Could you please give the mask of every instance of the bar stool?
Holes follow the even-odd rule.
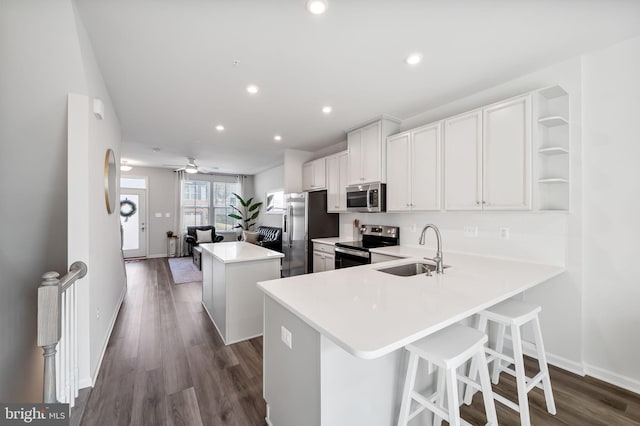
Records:
[[[538,315],[542,308],[538,305],[514,300],[507,300],[479,313],[478,330],[483,333],[487,331],[488,320],[498,323],[498,330],[495,350],[486,347],[487,363],[493,362],[492,379],[494,384],[498,384],[500,372],[504,371],[516,377],[518,397],[518,405],[500,395],[494,393],[494,398],[520,414],[521,425],[530,426],[530,420],[528,398],[528,392],[535,387],[543,389],[548,413],[555,415],[556,411]],[[526,377],[524,367],[523,344],[535,346],[540,372],[533,378]],[[521,337],[521,327],[532,321],[535,345],[523,341]],[[513,358],[503,354],[505,330],[509,325],[513,349]],[[466,405],[471,404],[474,390],[466,387],[464,401]],[[471,364],[469,377],[474,380],[476,375],[477,365],[474,359]],[[509,364],[515,364],[515,369],[510,369]],[[506,366],[502,364],[503,360],[507,362]]]
[[[482,390],[488,424],[497,425],[497,418],[491,388],[488,366],[485,355],[484,346],[488,339],[486,335],[475,329],[458,325],[454,325],[424,338],[405,347],[410,354],[403,394],[402,403],[398,422],[398,426],[406,426],[408,422],[418,414],[426,409],[434,413],[434,425],[440,425],[443,419],[448,421],[450,425],[457,426],[468,423],[460,418],[457,379],[476,389]],[[418,363],[420,358],[429,362],[429,373],[433,364],[439,368],[437,379],[436,391],[432,395],[425,397],[414,390]],[[466,377],[457,375],[456,369],[470,359],[476,360],[479,366],[480,380],[481,385]],[[415,411],[411,412],[411,401],[415,401],[420,405]],[[448,410],[444,408],[444,401],[446,391]]]

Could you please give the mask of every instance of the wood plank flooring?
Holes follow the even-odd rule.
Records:
[[[127,264],[129,287],[108,345],[97,382],[90,396],[81,425],[229,425],[244,426],[265,425],[265,403],[262,397],[262,339],[258,338],[228,346],[224,345],[201,305],[201,283],[174,285],[166,259],[150,259]],[[535,388],[529,396],[532,425],[622,425],[640,425],[640,396],[592,378],[578,376],[550,366],[558,415],[552,416],[547,413],[542,391]],[[474,425],[484,425],[486,421],[481,396],[477,393],[471,406],[462,406],[462,416]],[[500,426],[520,425],[518,414],[496,402]],[[516,395],[514,378],[504,373],[496,390],[504,395]],[[528,374],[533,377],[536,367],[535,361],[527,359]]]
[[[224,345],[201,305],[201,283],[174,285],[166,259],[151,259],[127,264],[128,290],[110,339],[96,384],[90,396],[81,425],[265,425],[265,403],[262,397],[262,339],[258,338],[230,346]]]

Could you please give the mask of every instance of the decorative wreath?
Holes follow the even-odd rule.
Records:
[[[120,202],[120,216],[124,217],[126,219],[125,220],[132,216],[136,213],[137,209],[137,207],[135,203],[130,200],[126,199]]]

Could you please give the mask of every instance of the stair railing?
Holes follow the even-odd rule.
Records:
[[[72,408],[78,393],[78,369],[77,362],[78,358],[77,329],[77,297],[74,283],[85,276],[88,268],[84,262],[79,261],[73,263],[66,274],[61,279],[56,271],[46,272],[42,277],[43,281],[38,289],[37,345],[43,348],[44,364],[44,380],[43,403],[69,403]],[[55,348],[60,343],[59,351]]]

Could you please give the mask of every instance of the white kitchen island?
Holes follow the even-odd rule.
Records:
[[[421,260],[413,258],[257,283],[265,295],[264,392],[268,407],[268,421],[275,426],[300,425],[391,425],[396,423],[405,368],[405,345],[462,320],[484,309],[548,280],[564,271],[563,267],[527,263],[479,256],[445,253],[445,264],[450,266],[443,275],[402,277],[383,273],[379,269]],[[397,248],[374,249],[381,254],[406,256],[408,252],[427,254],[410,249],[400,253]],[[427,387],[431,383],[423,378],[417,385]],[[290,347],[285,341],[291,332]]]
[[[261,335],[263,331],[263,296],[256,286],[257,281],[280,278],[280,259],[284,254],[245,242],[201,244],[203,281],[202,290],[202,304],[226,345]]]

